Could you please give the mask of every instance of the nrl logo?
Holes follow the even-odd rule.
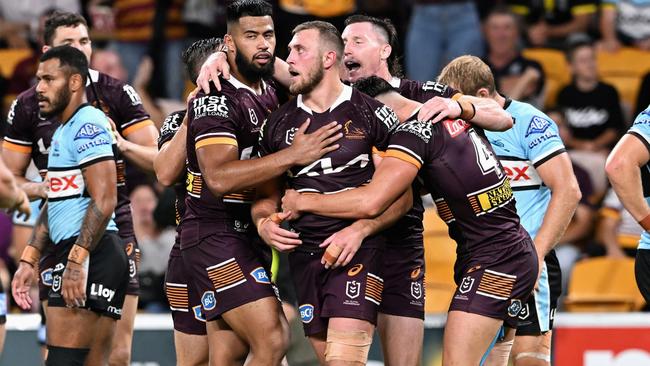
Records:
[[[472,288],[475,281],[471,276],[467,276],[465,277],[464,277],[459,287],[459,292],[463,294],[468,293]]]
[[[416,299],[420,299],[422,296],[422,285],[418,282],[412,282],[411,285],[411,295]]]
[[[295,132],[299,129],[296,127],[292,127],[292,128],[286,131],[285,139],[285,143],[288,145],[291,145],[293,141],[295,134]]]
[[[346,294],[350,299],[354,299],[358,297],[360,293],[360,282],[356,281],[347,281],[346,286]]]

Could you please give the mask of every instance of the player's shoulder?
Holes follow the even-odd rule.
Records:
[[[648,107],[637,115],[633,123],[633,127],[638,127],[636,128],[642,127],[648,129],[650,129],[650,104]]]
[[[188,114],[191,109],[191,119],[196,120],[207,117],[226,119],[232,118],[233,114],[236,113],[237,102],[236,89],[232,88],[228,83],[222,83],[222,88],[220,92],[213,87],[208,94],[201,90],[189,101],[188,106],[189,107]]]
[[[531,104],[524,102],[512,100],[506,110],[512,115],[515,120],[515,124],[513,130],[519,130],[524,132],[526,138],[533,134],[545,132],[549,127],[557,128],[556,123],[546,114]]]
[[[185,117],[187,110],[183,109],[183,110],[174,111],[167,116],[164,120],[161,127],[161,136],[167,133],[174,132],[179,129],[183,119]]]
[[[73,124],[84,124],[89,123],[99,125],[103,127],[107,127],[108,120],[105,114],[99,109],[89,104],[85,104],[80,107],[70,121]]]
[[[349,101],[357,108],[361,108],[363,113],[369,113],[369,121],[377,119],[383,123],[389,131],[394,130],[399,124],[399,120],[396,114],[391,108],[377,100],[355,89],[353,89],[352,95]]]
[[[432,138],[434,134],[434,130],[441,127],[445,121],[440,123],[434,124],[430,122],[426,121],[421,121],[414,118],[406,121],[398,125],[394,130],[394,134],[404,134],[413,135],[417,137],[427,143]]]
[[[38,119],[37,116],[39,111],[38,106],[38,102],[35,90],[35,85],[19,94],[11,103],[8,111],[7,120],[7,125],[21,124],[19,125],[31,124]],[[17,112],[20,112],[20,119],[15,118]],[[33,116],[37,118],[24,118],[25,116]]]

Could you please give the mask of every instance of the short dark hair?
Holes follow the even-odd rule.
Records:
[[[371,16],[359,14],[355,14],[346,18],[345,23],[346,27],[352,24],[359,23],[371,23],[386,40],[386,41],[391,47],[391,53],[387,60],[389,71],[393,76],[399,77],[403,77],[403,71],[400,63],[400,59],[398,51],[399,45],[399,41],[396,29],[391,20],[387,18],[382,19]]]
[[[190,79],[195,84],[198,77],[199,69],[208,57],[216,50],[218,46],[222,44],[222,39],[214,37],[196,41],[185,50],[182,55],[182,60],[184,63]]]
[[[51,48],[40,57],[40,63],[53,59],[59,59],[59,68],[63,68],[68,77],[73,74],[77,74],[81,75],[84,86],[85,85],[88,73],[88,61],[84,53],[77,49],[68,45],[64,45]]]
[[[271,4],[263,0],[238,0],[231,2],[227,7],[226,12],[226,16],[228,27],[232,23],[238,21],[240,18],[248,16],[256,17],[267,16],[272,16],[273,12],[273,8]]]
[[[373,75],[368,77],[357,80],[353,85],[353,87],[362,92],[374,98],[380,95],[390,92],[397,92],[397,90],[388,82],[382,78]]]
[[[572,61],[575,51],[580,48],[584,47],[588,47],[593,48],[594,44],[593,40],[586,34],[582,33],[577,33],[568,37],[565,48],[565,56],[568,62]]]
[[[292,36],[302,31],[313,29],[317,30],[322,41],[329,43],[333,47],[337,55],[337,61],[341,61],[343,56],[344,46],[340,33],[335,26],[330,23],[323,21],[308,21],[310,22],[305,22],[296,26],[292,32]]]
[[[51,46],[53,41],[54,36],[58,27],[75,27],[81,24],[88,28],[87,22],[81,15],[76,13],[59,11],[54,11],[46,20],[44,26],[43,39],[44,37],[44,44]]]

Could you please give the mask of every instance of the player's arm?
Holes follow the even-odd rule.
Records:
[[[145,171],[151,172],[155,171],[153,163],[157,153],[157,146],[156,142],[158,138],[158,133],[152,121],[147,119],[147,120],[139,122],[133,127],[140,127],[136,129],[128,128],[122,131],[123,136],[116,132],[118,151],[129,161]]]
[[[188,117],[186,113],[180,126],[176,131],[173,137],[162,145],[154,160],[154,169],[158,182],[166,186],[170,186],[177,182],[179,178],[185,170],[186,156],[187,120]]]
[[[512,116],[506,111],[495,101],[489,98],[481,98],[458,93],[451,98],[434,97],[424,103],[418,115],[418,119],[424,121],[431,120],[432,123],[436,123],[446,118],[461,118],[483,129],[495,131],[503,131],[512,127],[513,123]]]
[[[342,126],[336,122],[332,122],[309,134],[304,133],[309,125],[309,119],[299,128],[290,147],[258,159],[246,160],[239,160],[237,141],[233,138],[227,137],[206,138],[196,142],[196,151],[199,164],[204,180],[211,191],[218,196],[254,187],[274,177],[279,176],[295,165],[307,165],[318,159],[327,153],[336,150],[339,145],[333,143],[343,136],[338,132]]]
[[[283,200],[283,205],[292,211],[301,212],[309,212],[319,215],[344,219],[367,218],[375,218],[384,212],[394,202],[407,191],[417,174],[419,167],[396,158],[388,156],[384,158],[382,162],[376,170],[371,181],[368,185],[338,193],[325,195],[315,194],[298,194],[293,191],[286,191]]]
[[[260,236],[267,244],[280,251],[290,251],[302,243],[298,234],[281,228],[279,224],[288,217],[290,213],[277,213],[280,200],[280,196],[284,185],[284,179],[278,177],[269,180],[258,186],[256,190],[256,199],[251,208],[251,215]]]
[[[543,218],[542,224],[535,238],[535,246],[539,257],[541,261],[551,249],[557,244],[564,233],[575,212],[581,197],[580,189],[576,178],[573,171],[571,160],[566,152],[562,152],[541,164],[536,169],[543,182],[551,191],[551,197],[548,208]]]
[[[623,205],[637,221],[639,221],[646,231],[650,228],[650,224],[643,224],[650,221],[650,207],[644,198],[641,177],[640,168],[647,164],[650,159],[649,146],[644,137],[636,133],[633,135],[629,132],[619,141],[608,157],[605,168],[607,175],[612,186]]]
[[[30,154],[13,150],[5,145],[1,155],[4,163],[15,179],[16,182],[22,190],[26,193],[30,200],[42,199],[47,197],[46,190],[46,182],[33,182],[25,178],[25,175],[31,159]]]

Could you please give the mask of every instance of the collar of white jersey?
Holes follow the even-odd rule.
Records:
[[[266,89],[266,84],[264,80],[262,78],[261,83],[261,93],[258,93],[253,89],[247,85],[237,79],[231,74],[229,80],[228,78],[228,82],[236,88],[238,89],[242,88],[246,89],[250,91],[254,94],[257,95],[263,95]]]
[[[99,73],[97,70],[89,69],[88,70],[88,74],[90,75],[90,79],[87,79],[86,86],[89,86],[91,82],[96,83],[98,82],[99,77]]]
[[[352,87],[344,84],[342,92],[328,110],[331,111],[344,102],[350,100],[352,95]],[[303,103],[303,97],[300,93],[296,98],[297,106],[305,111],[310,114],[313,114],[312,110]]]
[[[389,83],[393,88],[399,88],[401,84],[401,79],[396,77],[392,77]]]

